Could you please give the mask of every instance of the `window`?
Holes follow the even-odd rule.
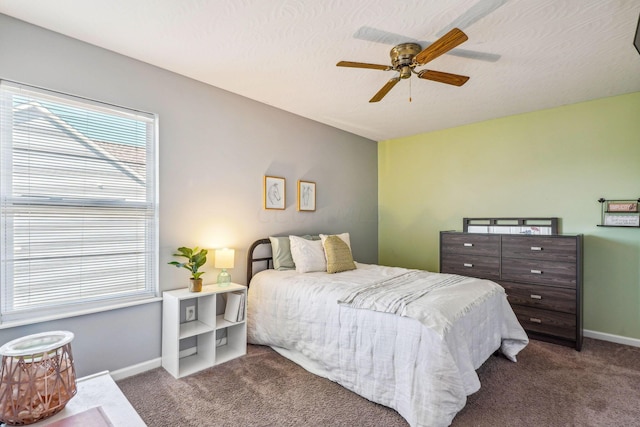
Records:
[[[0,258],[0,314],[2,322],[45,316],[58,316],[156,297],[157,292],[157,255],[156,138],[157,120],[155,115],[52,92],[7,81],[0,81]]]

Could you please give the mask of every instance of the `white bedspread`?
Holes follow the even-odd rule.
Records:
[[[330,379],[370,400],[395,409],[413,426],[448,426],[458,411],[464,407],[467,397],[481,387],[475,370],[498,348],[514,362],[517,354],[529,341],[507,301],[503,288],[491,281],[467,278],[446,288],[439,287],[407,305],[402,316],[370,310],[352,308],[338,303],[358,287],[404,274],[407,269],[361,264],[355,270],[334,274],[268,270],[258,273],[251,281],[248,303],[248,339],[250,343],[268,345],[312,372]]]

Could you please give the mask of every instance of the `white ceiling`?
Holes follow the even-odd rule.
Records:
[[[177,0],[0,0],[0,12],[273,106],[378,141],[604,97],[640,91],[640,56],[632,44],[640,12],[640,0]],[[392,45],[408,41],[433,42],[452,26],[459,26],[470,39],[451,52],[431,61],[427,68],[470,76],[466,85],[459,87],[413,78],[401,81],[380,103],[367,102],[393,75],[391,71],[335,67],[340,59],[387,65]]]

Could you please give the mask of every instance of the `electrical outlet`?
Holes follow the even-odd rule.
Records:
[[[196,319],[196,313],[195,306],[193,305],[186,307],[185,317],[185,321],[192,321]]]

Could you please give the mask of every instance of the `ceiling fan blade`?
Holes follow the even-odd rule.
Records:
[[[388,70],[392,68],[390,66],[374,64],[356,62],[346,61],[341,61],[336,64],[336,66],[346,67],[363,68],[369,69]]]
[[[369,102],[371,103],[380,101],[400,80],[400,79],[401,78],[396,76],[389,80],[374,96]]]
[[[419,65],[423,65],[432,60],[456,47],[468,39],[467,35],[456,27],[416,55],[414,59]]]
[[[435,81],[452,85],[457,86],[461,86],[465,84],[469,79],[469,77],[450,73],[442,72],[431,70],[422,70],[418,72],[418,78],[425,79]]]

